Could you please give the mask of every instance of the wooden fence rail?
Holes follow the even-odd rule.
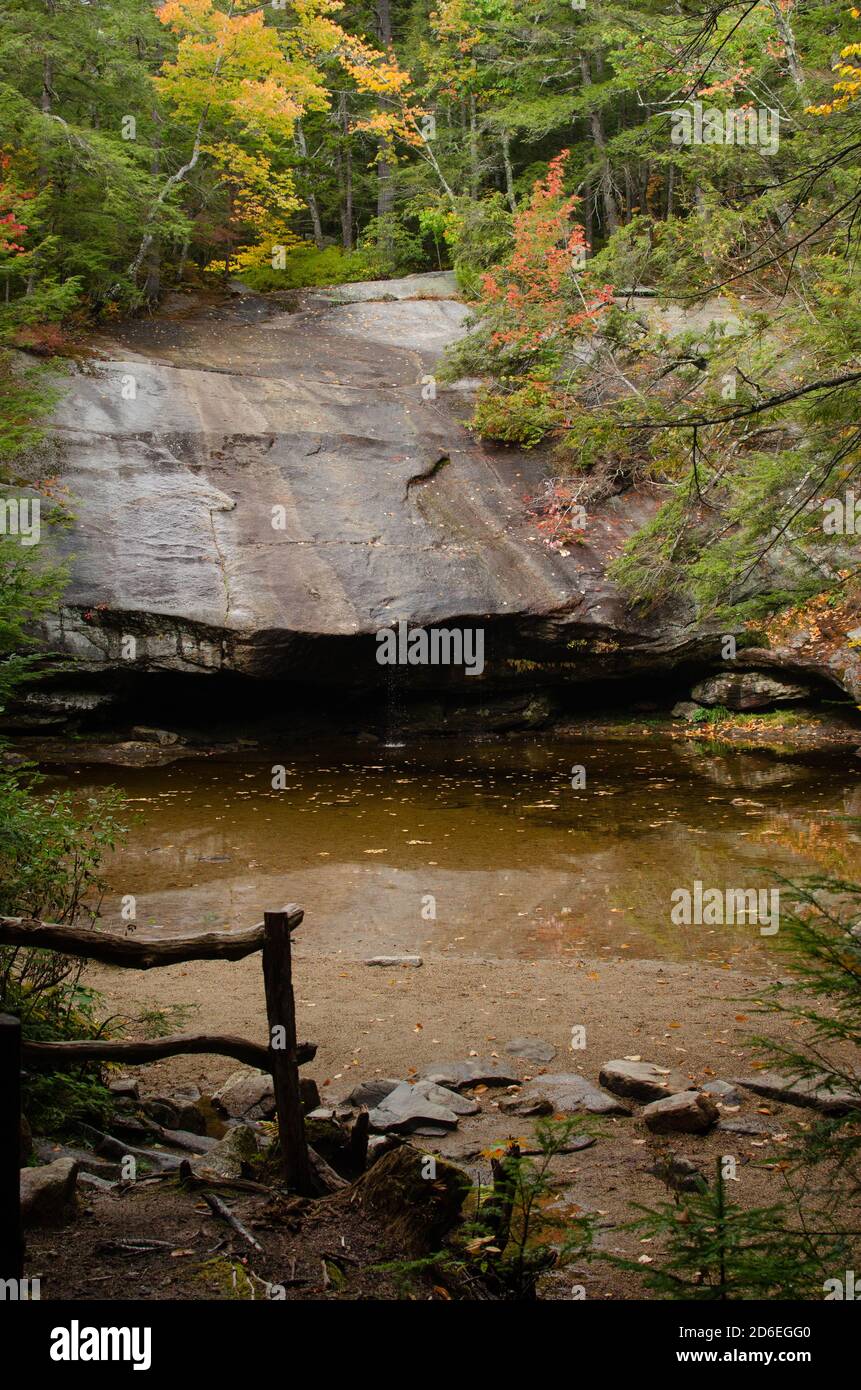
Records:
[[[0,1014],[0,1278],[21,1278],[23,1251],[19,1192],[20,1140],[20,1080],[22,1063],[56,1069],[95,1061],[130,1064],[145,1063],[176,1055],[213,1053],[227,1056],[272,1074],[284,1178],[295,1191],[308,1195],[315,1189],[305,1132],[297,1067],[316,1056],[316,1044],[297,1041],[292,976],[291,934],[303,921],[304,911],[293,903],[279,912],[266,913],[264,923],[237,931],[189,932],[165,938],[138,931],[126,935],[0,915],[0,946],[44,949],[120,967],[143,970],[194,960],[237,960],[262,949],[269,1038],[268,1047],[233,1035],[187,1033],[141,1041],[97,1039],[54,1042],[21,1042],[19,1020]]]
[[[136,930],[128,935],[43,922],[19,917],[0,916],[0,944],[30,948],[37,947],[120,967],[142,970],[200,959],[239,960],[262,949],[265,936],[265,924],[228,931],[188,932],[169,937],[158,937],[147,931]],[[305,913],[295,904],[284,909],[292,931],[301,924]]]

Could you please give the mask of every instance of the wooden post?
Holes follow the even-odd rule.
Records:
[[[0,1013],[0,1279],[22,1279],[24,1247],[20,1200],[21,1088],[21,1027],[19,1018]]]
[[[300,1096],[294,995],[292,985],[291,942],[291,925],[298,925],[289,908],[284,911],[264,914],[263,968],[269,1031],[269,1045],[284,1176],[287,1183],[300,1194],[311,1195],[314,1189],[305,1134],[303,1109]]]

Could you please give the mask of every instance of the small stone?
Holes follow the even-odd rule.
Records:
[[[308,1120],[315,1120],[334,1121],[335,1117],[335,1112],[334,1108],[321,1106],[307,1113],[305,1118]]]
[[[735,1086],[723,1080],[715,1079],[706,1082],[700,1087],[701,1091],[709,1095],[718,1103],[734,1106],[742,1104],[742,1096]]]
[[[20,1195],[22,1220],[25,1227],[56,1226],[64,1224],[75,1216],[75,1191],[79,1167],[77,1161],[70,1157],[61,1157],[38,1168],[25,1168],[20,1171]]]
[[[375,967],[394,968],[398,967],[417,968],[423,966],[423,960],[421,956],[401,955],[394,955],[388,956],[382,955],[366,959],[363,963],[367,966]]]
[[[690,721],[701,711],[703,707],[693,701],[679,701],[673,708],[670,716],[674,719],[684,719]]]
[[[714,1102],[708,1097],[696,1091],[683,1091],[648,1104],[641,1114],[651,1132],[661,1134],[680,1132],[684,1133],[701,1134],[707,1132],[719,1120],[719,1112]]]
[[[742,1117],[722,1118],[718,1125],[720,1131],[735,1134],[758,1136],[770,1136],[785,1132],[785,1127],[774,1121],[770,1121],[760,1117]]]
[[[663,1068],[652,1062],[632,1062],[622,1058],[607,1062],[599,1073],[600,1084],[614,1094],[647,1103],[693,1088],[693,1084],[679,1071]]]
[[[522,1057],[535,1064],[548,1063],[556,1057],[557,1049],[552,1045],[540,1039],[527,1037],[513,1039],[506,1043],[505,1048],[506,1052],[512,1055]]]
[[[135,1100],[139,1098],[139,1086],[137,1081],[133,1078],[126,1077],[113,1079],[108,1082],[108,1089],[115,1097],[131,1099]]]

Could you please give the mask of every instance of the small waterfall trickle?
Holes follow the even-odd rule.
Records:
[[[402,686],[402,669],[399,664],[394,663],[385,667],[385,719],[383,733],[383,747],[387,749],[400,749],[406,746],[404,740],[398,737],[401,732],[404,709]]]

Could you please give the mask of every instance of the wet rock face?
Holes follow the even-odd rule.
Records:
[[[332,296],[308,298],[296,314],[254,295],[231,295],[224,304],[172,308],[156,319],[129,323],[97,344],[104,356],[73,376],[53,422],[60,467],[75,504],[76,522],[68,533],[51,539],[71,559],[72,575],[64,617],[45,632],[48,639],[94,669],[195,672],[230,671],[292,680],[329,674],[341,683],[380,683],[374,634],[404,617],[413,626],[488,624],[496,640],[483,681],[505,685],[503,663],[529,639],[547,657],[567,663],[569,680],[605,669],[622,647],[671,651],[688,638],[654,637],[653,622],[640,631],[604,574],[607,562],[655,509],[658,501],[645,490],[609,500],[573,556],[560,557],[542,543],[522,501],[538,490],[545,468],[536,456],[479,445],[460,422],[470,407],[462,392],[443,389],[430,380],[442,350],[462,332],[467,308],[450,297],[451,286],[434,275]],[[468,690],[477,683],[460,672],[435,671],[436,687],[445,676]]]
[[[579,545],[563,556],[544,545],[523,500],[538,493],[547,467],[539,454],[480,444],[461,424],[470,407],[466,393],[436,384],[433,374],[441,352],[463,332],[467,309],[453,297],[451,279],[436,275],[299,296],[298,313],[235,287],[220,305],[177,295],[156,318],[128,323],[95,344],[103,356],[63,381],[67,391],[54,419],[52,463],[74,500],[75,524],[49,538],[72,566],[65,610],[43,630],[46,644],[76,659],[79,673],[94,686],[134,685],[153,673],[244,675],[297,685],[377,692],[395,677],[412,691],[439,691],[449,704],[467,694],[479,702],[494,691],[517,706],[501,713],[501,727],[528,726],[545,713],[513,693],[604,680],[638,671],[667,672],[686,662],[702,671],[718,665],[720,634],[699,634],[683,609],[641,618],[631,614],[606,575],[607,565],[660,504],[652,489],[632,489],[595,508]],[[472,678],[462,666],[382,668],[374,635],[402,618],[413,627],[481,628],[485,634],[484,671]]]

